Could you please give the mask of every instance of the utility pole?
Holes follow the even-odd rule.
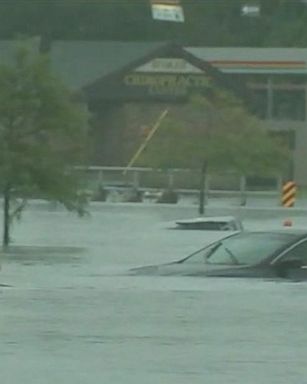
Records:
[[[199,214],[202,215],[204,214],[205,208],[204,210],[205,202],[205,189],[207,170],[207,162],[206,158],[203,162],[201,170],[200,185],[199,204]]]

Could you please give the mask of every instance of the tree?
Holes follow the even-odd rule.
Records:
[[[18,34],[33,36],[37,35],[52,39],[110,40],[131,41],[175,41],[180,44],[186,45],[219,46],[246,46],[250,47],[269,46],[306,46],[307,22],[307,7],[305,0],[259,0],[255,1],[261,8],[260,17],[250,17],[242,16],[241,7],[245,4],[249,4],[250,0],[180,0],[185,16],[185,23],[176,23],[153,20],[151,12],[151,0],[45,0],[41,1],[35,0],[1,0],[0,5],[0,35],[2,39],[13,38]],[[116,27],[113,23],[117,20]]]
[[[188,104],[180,109],[173,109],[163,123],[140,160],[146,166],[166,168],[199,168],[206,159],[210,171],[236,171],[242,174],[257,175],[265,175],[284,170],[287,164],[289,155],[286,146],[275,137],[271,136],[268,127],[262,122],[248,112],[240,101],[228,92],[212,88],[208,96],[193,96]]]
[[[24,206],[27,199],[35,194],[47,199],[51,199],[61,202],[69,209],[82,211],[79,202],[77,174],[72,171],[72,166],[79,163],[84,157],[84,145],[87,133],[87,114],[84,109],[73,97],[70,93],[52,73],[46,56],[36,53],[27,46],[23,45],[17,48],[10,64],[0,64],[0,184],[1,192],[4,198],[4,215],[3,245],[8,246],[10,239],[10,223],[14,213],[18,213]],[[23,202],[15,211],[12,203],[16,197],[21,198]]]

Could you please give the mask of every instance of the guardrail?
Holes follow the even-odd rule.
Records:
[[[167,170],[137,167],[129,168],[114,166],[90,166],[88,167],[76,167],[76,170],[83,173],[85,183],[84,188],[90,191],[93,195],[93,199],[104,200],[109,193],[116,192],[128,195],[133,195],[132,200],[135,200],[135,194],[138,193],[138,197],[137,201],[141,201],[143,196],[155,195],[158,197],[166,191],[172,191],[180,196],[195,195],[199,194],[200,186],[200,171],[185,169],[171,169]],[[258,177],[258,179],[269,181],[269,185],[255,184],[255,181],[251,187],[250,177],[233,173],[227,173],[223,174],[210,174],[206,175],[204,188],[205,194],[205,205],[210,198],[233,197],[237,199],[239,204],[245,206],[249,197],[268,197],[276,199],[276,204],[280,206],[282,186],[282,179],[279,175],[268,178]]]

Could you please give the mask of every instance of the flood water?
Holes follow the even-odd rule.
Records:
[[[172,384],[201,383],[212,384],[237,383],[244,384],[305,383],[307,375],[307,283],[268,281],[257,279],[237,279],[155,276],[131,276],[126,272],[132,267],[175,260],[188,254],[223,234],[218,232],[170,230],[175,219],[198,216],[196,208],[124,204],[98,204],[91,207],[91,216],[81,219],[64,211],[47,206],[33,207],[24,213],[22,220],[14,225],[12,249],[2,259],[0,282],[12,286],[0,289],[0,381],[5,384],[52,384],[56,383],[81,384],[107,383],[118,384]],[[260,228],[281,225],[281,217],[268,214],[265,220],[255,214],[243,221],[245,227]],[[303,226],[305,217],[297,217],[297,222]]]

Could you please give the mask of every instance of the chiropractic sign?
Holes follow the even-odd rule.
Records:
[[[156,58],[130,72],[124,75],[123,83],[126,87],[133,88],[139,88],[149,96],[167,95],[172,96],[186,96],[189,90],[201,90],[210,86],[210,80],[203,70],[180,58]]]

